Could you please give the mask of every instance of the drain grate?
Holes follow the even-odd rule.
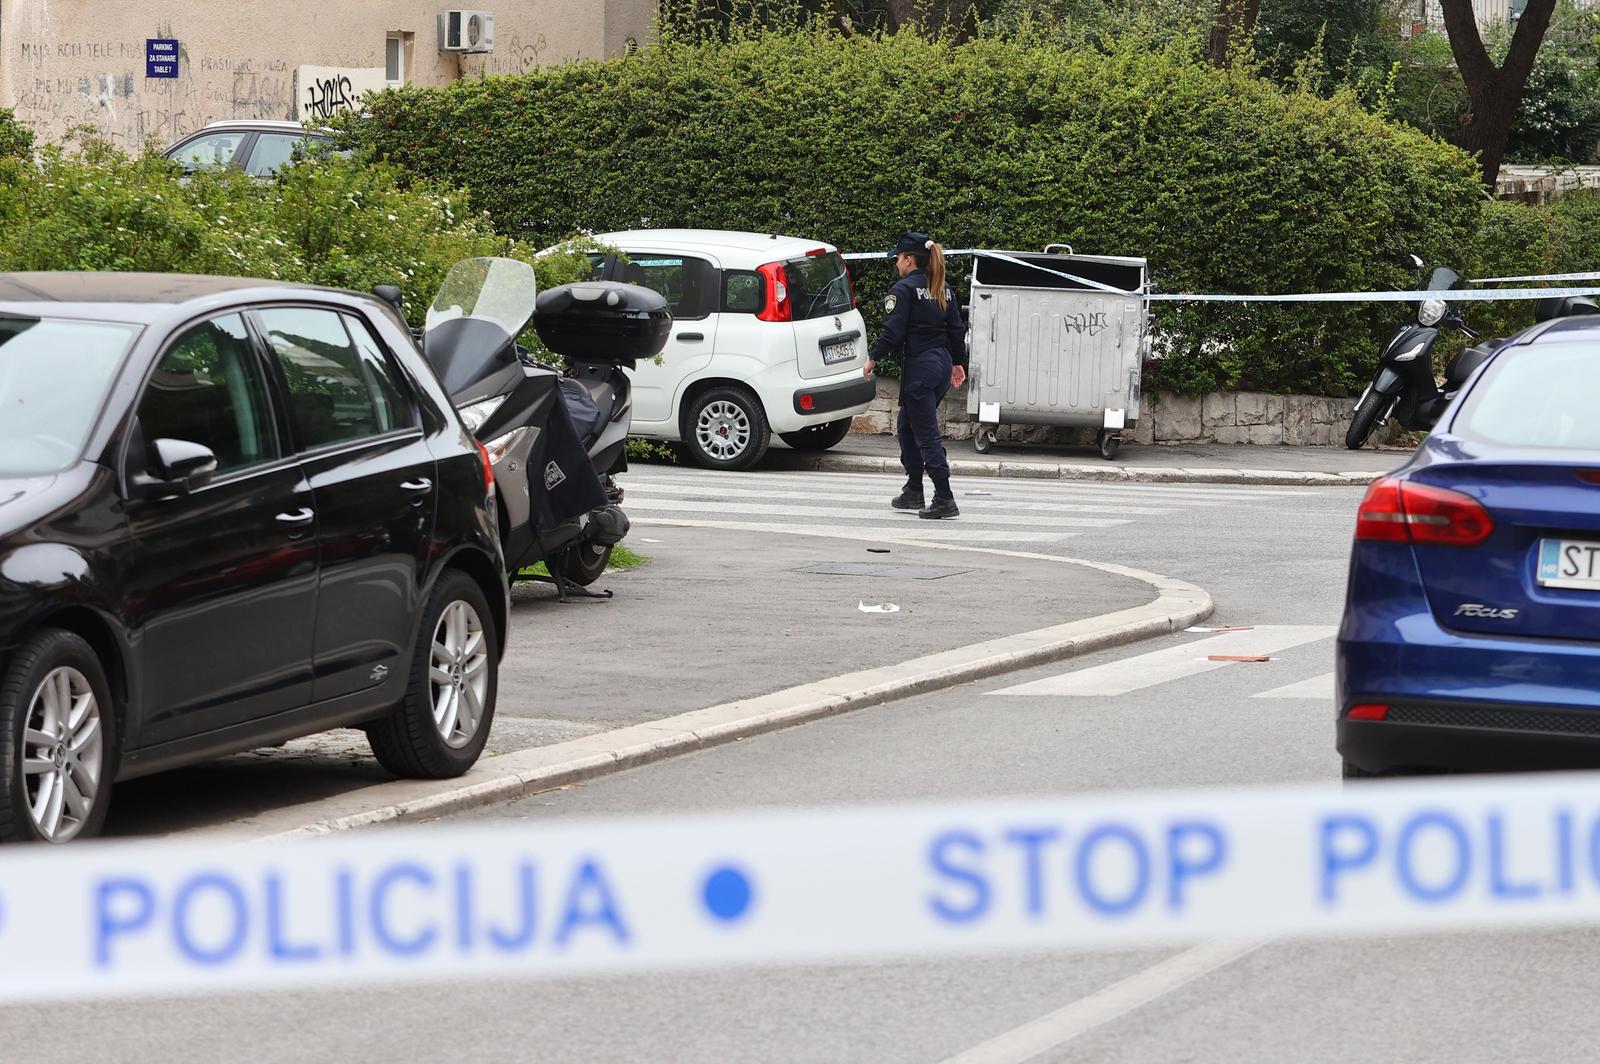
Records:
[[[883,577],[922,580],[935,580],[977,571],[973,569],[946,566],[861,562],[842,562],[838,563],[820,563],[793,571],[804,574],[864,577]]]

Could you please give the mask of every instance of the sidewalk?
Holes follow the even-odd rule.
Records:
[[[1115,461],[1105,461],[1092,449],[1038,445],[996,445],[987,455],[978,455],[970,441],[945,440],[954,476],[997,476],[1096,481],[1227,483],[1262,485],[1337,485],[1366,484],[1403,463],[1411,452],[1398,449],[1350,451],[1342,448],[1233,445],[1123,446]],[[894,436],[851,433],[841,444],[819,456],[788,450],[777,440],[762,464],[768,468],[900,474],[899,449]]]

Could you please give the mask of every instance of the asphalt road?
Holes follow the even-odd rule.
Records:
[[[412,1059],[822,1061],[1000,1061],[1029,1059],[991,1041],[1048,1016],[1045,1061],[1577,1060],[1592,1057],[1593,934],[1551,934],[1322,943],[1275,942],[1208,955],[1159,951],[721,972],[535,983],[514,982],[0,1010],[0,1033],[34,1060],[211,1061],[242,1056],[263,1061]],[[676,811],[1335,779],[1331,705],[1325,693],[1357,489],[1163,493],[1157,485],[1111,492],[1127,506],[1155,510],[1053,541],[1025,540],[1016,549],[1132,564],[1206,586],[1219,603],[1213,624],[1255,626],[1241,638],[1272,640],[1273,661],[1198,671],[1183,664],[1203,655],[1175,648],[1218,636],[1180,635],[790,729],[444,821],[538,822],[578,815]],[[790,480],[778,488],[758,478],[689,485],[703,526],[761,523],[762,514],[732,511],[764,491],[818,491],[835,481]],[[649,498],[685,498],[669,490],[674,474],[640,495],[641,536],[655,537],[651,521],[683,521],[682,509],[652,509]],[[1006,494],[962,497],[980,529],[985,505],[1038,501]],[[1024,527],[999,523],[985,545],[999,545]],[[29,1037],[40,1030],[72,1032],[61,1040]]]

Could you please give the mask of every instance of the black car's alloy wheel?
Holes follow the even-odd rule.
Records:
[[[381,765],[398,776],[418,778],[453,778],[466,772],[477,761],[487,741],[493,720],[497,687],[498,649],[487,602],[480,587],[462,572],[452,571],[443,574],[424,613],[406,693],[389,715],[367,726],[368,742]]]
[[[0,841],[39,841],[60,843],[98,834],[109,807],[116,746],[115,715],[102,664],[91,647],[78,634],[48,629],[35,636],[16,653],[0,684]]]

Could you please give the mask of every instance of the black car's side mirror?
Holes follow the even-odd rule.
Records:
[[[216,471],[218,463],[215,453],[204,445],[188,441],[164,438],[155,440],[152,448],[156,478],[164,486],[186,492],[202,485],[208,477]]]
[[[390,305],[404,321],[403,302],[403,292],[399,286],[391,284],[378,284],[372,290],[374,295]]]

